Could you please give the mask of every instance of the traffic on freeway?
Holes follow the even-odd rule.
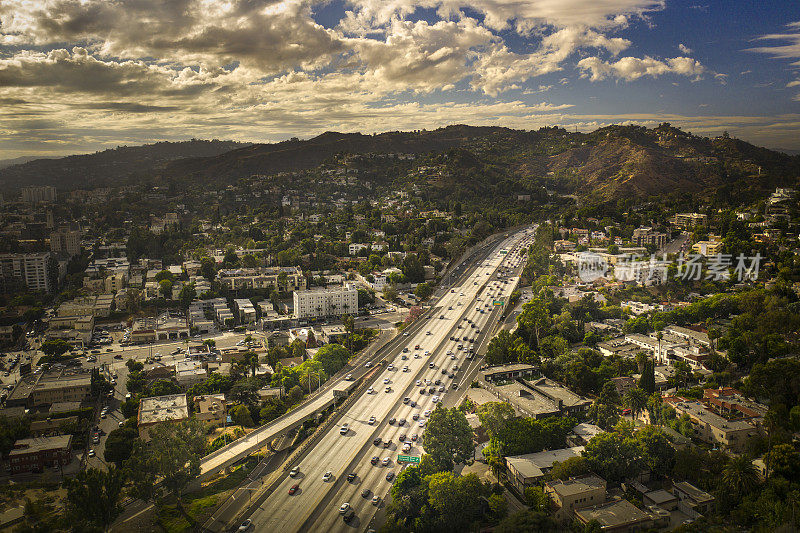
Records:
[[[511,274],[520,268],[521,257],[518,250],[526,245],[529,231],[519,231],[495,245],[492,250],[459,285],[451,288],[439,301],[420,328],[407,335],[377,373],[371,386],[342,416],[340,421],[322,437],[271,495],[250,512],[249,518],[257,531],[344,530],[351,528],[364,529],[386,496],[393,480],[402,468],[397,461],[399,454],[418,457],[422,455],[427,417],[446,394],[458,394],[467,383],[459,383],[460,377],[470,374],[478,363],[475,353],[477,342],[495,325],[488,322],[497,319],[491,310],[502,306],[516,286],[518,279]]]

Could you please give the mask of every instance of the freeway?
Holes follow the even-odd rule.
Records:
[[[391,484],[385,479],[388,472],[397,473],[398,436],[403,432],[411,444],[409,454],[419,456],[421,452],[419,441],[424,431],[426,410],[432,409],[442,396],[453,393],[453,385],[461,375],[473,373],[478,361],[468,359],[468,345],[479,341],[492,326],[494,302],[507,299],[516,282],[516,278],[497,280],[499,268],[516,268],[520,260],[517,250],[529,232],[517,232],[492,248],[487,258],[483,260],[449,292],[443,295],[427,319],[417,322],[422,325],[398,338],[403,341],[387,358],[390,364],[376,372],[372,390],[357,399],[343,415],[341,421],[348,424],[346,430],[334,427],[324,435],[302,460],[296,477],[286,477],[271,494],[249,513],[257,531],[298,531],[360,528],[368,523],[376,508],[370,504],[373,494],[383,499]],[[346,526],[336,511],[342,502],[349,502],[358,516]],[[371,466],[367,458],[371,454],[387,460],[387,466]],[[389,443],[388,447],[372,445],[376,436]],[[292,496],[287,493],[295,483],[299,488]],[[369,489],[368,498],[360,498],[362,489]],[[350,472],[356,475],[350,483],[345,479]],[[329,480],[322,480],[325,472],[330,472]],[[397,422],[389,424],[389,417],[397,418]],[[398,425],[401,418],[406,419],[402,427]]]

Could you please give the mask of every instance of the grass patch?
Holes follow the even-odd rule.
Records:
[[[197,524],[202,524],[211,514],[216,507],[234,490],[243,482],[248,474],[258,463],[259,458],[251,457],[243,464],[235,468],[233,472],[206,485],[198,491],[187,495],[183,499],[183,506],[186,513],[196,524],[192,525],[187,518],[178,508],[176,502],[166,504],[159,510],[158,519],[168,533],[181,533],[194,530]]]

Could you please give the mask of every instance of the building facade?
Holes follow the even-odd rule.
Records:
[[[316,288],[308,290],[294,291],[293,298],[295,317],[299,319],[312,318],[319,318],[346,314],[357,313],[358,309],[358,292],[354,284],[347,283],[340,287],[322,288]]]
[[[12,253],[0,254],[0,292],[6,293],[19,291],[24,288],[33,291],[51,292],[55,287],[57,279],[57,272],[51,262],[51,254],[47,252],[37,252],[35,253]]]

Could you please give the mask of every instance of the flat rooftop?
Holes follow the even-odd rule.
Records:
[[[580,456],[584,449],[582,446],[546,451],[523,455],[506,457],[507,464],[511,466],[524,477],[529,478],[541,477],[544,473],[544,470],[550,469],[555,462],[562,462],[573,457]]]
[[[575,510],[575,514],[580,518],[582,522],[587,523],[592,520],[596,520],[605,528],[613,528],[649,520],[650,517],[627,500],[623,499],[609,502],[593,507]]]
[[[39,452],[57,449],[70,448],[72,440],[72,435],[60,435],[49,437],[40,437],[21,439],[14,443],[14,448],[8,453],[9,457],[16,455],[22,455],[34,452]]]
[[[138,420],[138,425],[147,424],[151,424],[168,421],[185,419],[189,417],[187,398],[185,394],[175,394],[141,399],[139,407]]]

